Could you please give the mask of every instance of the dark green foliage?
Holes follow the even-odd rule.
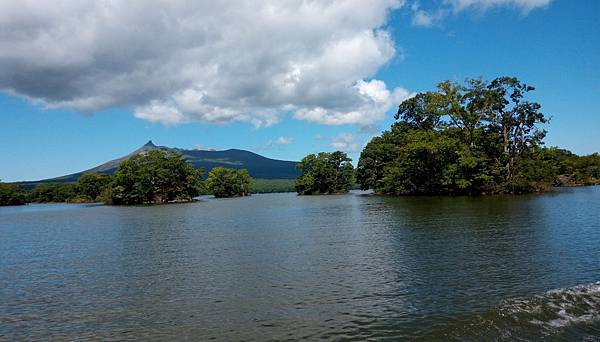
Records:
[[[77,182],[77,191],[78,195],[82,200],[95,201],[100,199],[100,195],[104,192],[108,190],[111,180],[111,176],[110,175],[95,173],[86,173],[79,178]]]
[[[134,204],[166,203],[176,201],[190,201],[199,194],[202,186],[202,177],[203,171],[195,169],[177,153],[171,150],[159,149],[137,155],[121,163],[111,184],[109,196],[113,204],[123,204],[127,205]]]
[[[591,155],[583,156],[576,155],[566,150],[554,147],[540,149],[537,158],[539,160],[536,173],[548,175],[548,177],[554,177],[555,185],[565,186],[582,185],[593,185],[600,184],[600,154],[596,153]]]
[[[250,195],[253,181],[246,169],[236,169],[232,168],[214,167],[209,173],[207,179],[207,188],[217,198],[245,196]]]
[[[14,184],[2,183],[0,181],[0,206],[15,205],[22,205],[28,202],[27,194],[18,184]]]
[[[265,193],[288,192],[294,192],[295,190],[294,184],[295,180],[289,179],[254,179],[252,189],[252,193]]]
[[[591,185],[592,184],[600,184],[600,154],[594,152],[594,154],[586,156],[574,158],[571,163],[575,164],[571,170],[574,181],[579,184]]]
[[[32,202],[46,203],[57,202],[68,202],[69,200],[77,195],[76,188],[75,184],[68,183],[64,184],[58,183],[50,183],[46,184],[39,184],[34,187],[31,197]]]
[[[297,167],[303,174],[296,180],[295,185],[296,191],[301,195],[324,194],[343,193],[348,192],[353,183],[354,173],[354,168],[351,163],[351,159],[344,152],[338,151],[332,153],[322,152],[316,155],[312,153],[301,160]]]
[[[469,80],[463,85],[447,81],[439,84],[437,91],[420,94],[402,103],[396,116],[399,121],[379,137],[372,139],[362,152],[358,165],[357,180],[363,189],[371,188],[380,193],[399,195],[408,194],[471,194],[494,193],[520,193],[540,190],[553,182],[555,171],[544,172],[550,165],[545,165],[542,144],[546,132],[539,127],[548,121],[540,111],[541,106],[524,98],[534,88],[519,81],[515,78],[502,77],[487,83],[478,79]]]

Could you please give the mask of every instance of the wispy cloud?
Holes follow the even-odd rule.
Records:
[[[411,5],[411,9],[413,12],[412,20],[411,22],[413,26],[428,27],[434,26],[438,24],[449,14],[449,10],[445,8],[439,8],[429,11],[423,10],[420,6],[420,2],[416,1]]]
[[[348,152],[358,152],[359,148],[359,144],[356,141],[356,135],[349,133],[342,133],[332,138],[330,146],[341,151]]]
[[[426,9],[422,8],[419,1],[415,1],[411,4],[410,8],[413,13],[411,22],[413,26],[430,27],[438,25],[447,17],[454,14],[455,15],[468,10],[475,10],[480,12],[484,12],[490,9],[498,7],[506,7],[518,9],[525,16],[534,9],[546,7],[550,4],[551,0],[445,0],[438,6],[434,6]]]
[[[552,0],[445,0],[445,3],[451,6],[454,10],[456,12],[462,11],[466,9],[473,8],[481,10],[486,10],[495,7],[511,7],[519,9],[523,14],[527,14],[531,11],[537,8],[542,8],[548,6]]]
[[[280,146],[289,145],[293,144],[294,141],[293,138],[287,137],[280,137],[276,140],[276,144]]]

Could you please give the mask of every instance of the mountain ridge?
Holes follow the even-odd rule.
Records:
[[[132,152],[120,158],[113,159],[89,169],[57,177],[31,181],[18,182],[23,185],[34,185],[42,183],[64,183],[75,182],[82,174],[91,172],[109,174],[113,174],[117,169],[120,163],[136,155],[143,154],[153,150],[165,148],[177,151],[189,162],[196,168],[204,168],[206,173],[215,167],[246,168],[252,177],[256,178],[271,179],[294,179],[298,177],[299,173],[296,167],[297,162],[274,159],[268,158],[254,152],[240,149],[212,150],[186,149],[155,145],[151,139],[148,142]]]

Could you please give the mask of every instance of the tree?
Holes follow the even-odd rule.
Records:
[[[503,156],[506,162],[506,181],[510,182],[515,173],[515,163],[517,158],[528,150],[540,147],[547,131],[537,128],[538,124],[543,124],[549,122],[540,111],[541,106],[537,103],[524,100],[525,94],[536,89],[532,86],[522,83],[514,77],[501,77],[492,81],[488,86],[492,104],[487,119],[490,128],[501,134]]]
[[[215,197],[220,198],[228,197],[249,196],[253,181],[246,169],[236,169],[232,168],[214,167],[209,173],[207,179],[207,188]]]
[[[134,156],[120,164],[110,188],[110,197],[113,204],[135,204],[166,203],[176,201],[190,201],[199,194],[202,187],[202,179],[203,171],[194,169],[192,165],[185,161],[179,153],[169,149],[158,149]]]
[[[79,177],[77,184],[77,191],[80,196],[83,196],[91,201],[97,200],[101,194],[109,185],[111,181],[111,176],[109,175],[97,173],[86,173]]]
[[[325,194],[342,193],[348,192],[353,182],[354,176],[354,168],[349,157],[343,152],[337,151],[332,153],[322,152],[316,155],[311,154],[304,157],[297,167],[303,174],[296,180],[295,187],[299,195]]]
[[[411,126],[405,122],[399,122],[393,124],[390,131],[383,132],[381,136],[374,137],[361,153],[356,172],[356,179],[362,190],[373,189],[378,189],[380,186],[380,182],[384,174],[384,168],[396,159],[399,154],[399,150],[404,143],[403,136],[411,130]]]

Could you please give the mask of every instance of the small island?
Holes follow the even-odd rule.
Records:
[[[209,173],[206,182],[206,186],[210,193],[211,193],[217,198],[234,197],[249,196],[250,194],[253,181],[246,169],[235,169],[231,168],[215,167]]]
[[[398,121],[387,131],[371,140],[361,153],[357,169],[357,181],[362,189],[373,189],[376,193],[390,195],[455,195],[518,194],[545,191],[553,186],[586,185],[600,184],[600,155],[596,154],[581,157],[563,149],[545,147],[543,142],[546,132],[542,126],[550,120],[541,111],[541,105],[528,99],[529,93],[536,88],[511,77],[499,77],[490,82],[479,79],[471,79],[462,84],[446,81],[439,84],[436,91],[420,93],[402,103],[395,117]]]
[[[349,157],[343,152],[337,151],[332,153],[324,152],[316,154],[311,154],[304,157],[297,167],[303,174],[295,181],[295,189],[299,195],[334,194],[347,193],[353,184],[354,176],[354,168]]]
[[[189,202],[199,195],[203,186],[202,182],[203,170],[194,169],[190,164],[185,161],[179,153],[166,149],[157,149],[144,154],[140,154],[122,162],[106,190],[105,202],[113,204],[159,204],[177,202]]]

